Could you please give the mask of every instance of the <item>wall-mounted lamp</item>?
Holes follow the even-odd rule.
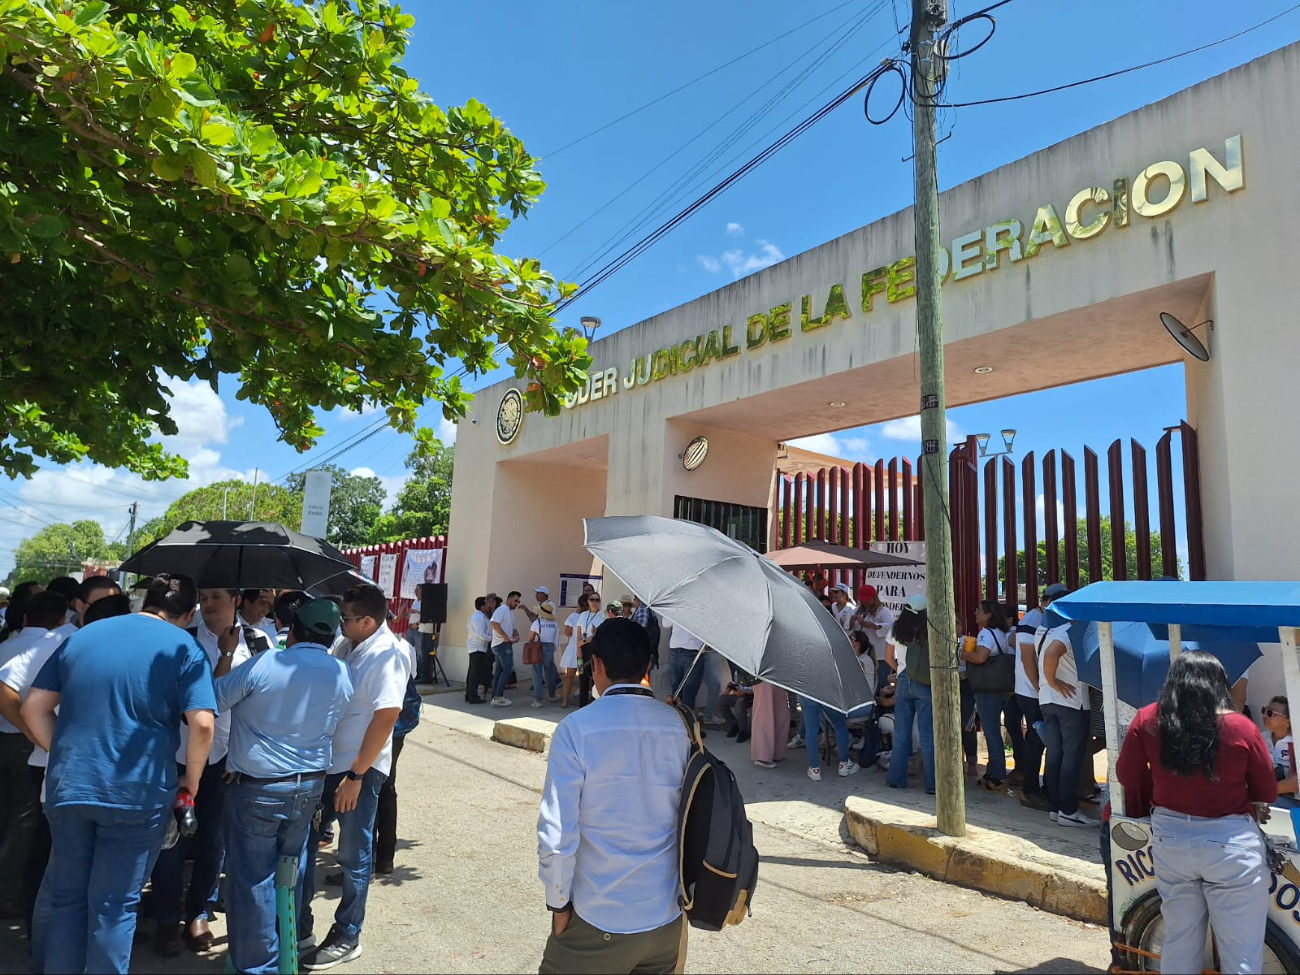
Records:
[[[988,453],[988,444],[992,436],[988,433],[979,433],[975,435],[980,457],[996,457],[1013,453],[1013,443],[1018,431],[1014,429],[1008,428],[1000,431],[1004,444],[1005,450]]]
[[[602,322],[601,318],[592,316],[582,316],[579,320],[580,327],[588,341],[591,341],[596,330],[601,326]]]

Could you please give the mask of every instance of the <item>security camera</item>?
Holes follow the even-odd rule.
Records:
[[[471,424],[476,425],[479,423],[479,419],[476,417],[470,419]]]

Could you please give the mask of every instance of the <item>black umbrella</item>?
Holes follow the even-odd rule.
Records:
[[[749,674],[844,713],[872,701],[871,692],[846,634],[807,587],[746,545],[700,524],[653,516],[622,516],[585,520],[585,548],[602,561],[646,605],[688,630]]]
[[[155,575],[165,572],[189,575],[200,588],[268,588],[306,590],[353,568],[352,564],[334,547],[321,540],[292,531],[277,523],[229,521],[187,522],[131,556],[119,567],[122,572]]]

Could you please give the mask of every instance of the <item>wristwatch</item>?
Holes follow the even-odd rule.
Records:
[[[564,913],[572,910],[573,906],[572,900],[569,900],[563,907],[552,907],[548,902],[547,907],[548,911],[555,913]]]
[[[348,781],[360,781],[364,776],[350,769],[344,773],[345,777]]]

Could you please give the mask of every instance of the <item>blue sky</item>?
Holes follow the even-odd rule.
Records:
[[[494,4],[407,4],[418,19],[405,67],[444,106],[477,97],[505,122],[539,158],[548,189],[531,215],[511,228],[503,247],[509,254],[540,256],[549,269],[570,279],[637,220],[651,229],[888,55],[896,55],[910,5],[906,0],[842,0],[622,3],[501,0]],[[901,113],[886,126],[867,125],[856,97],[701,211],[629,267],[565,310],[560,325],[597,314],[606,333],[644,319],[911,204],[911,128]],[[1151,60],[1225,37],[1286,9],[1286,0],[1234,5],[1186,0],[1161,16],[1140,14],[1120,0],[1056,3],[1017,0],[997,11],[997,34],[983,50],[955,64],[949,97],[972,100],[1049,87]],[[236,378],[226,376],[219,396],[198,383],[177,389],[173,407],[182,432],[166,442],[192,460],[188,483],[144,484],[135,476],[80,464],[0,487],[0,572],[7,568],[18,540],[48,522],[95,516],[113,538],[126,527],[128,504],[137,499],[146,519],[191,487],[230,476],[278,479],[309,461],[279,442],[266,414],[235,400]],[[1169,64],[1041,98],[941,113],[940,187],[960,183],[1300,38],[1300,12],[1244,37]],[[1018,428],[1017,452],[1091,444],[1100,451],[1116,436],[1134,436],[1149,447],[1185,413],[1181,365],[950,411],[950,420],[963,433]],[[812,443],[855,461],[916,451],[909,428],[896,423],[844,432]],[[387,430],[338,458],[340,465],[379,474],[393,493],[400,486],[409,441]],[[337,413],[324,417],[328,433],[311,456],[324,456],[370,420]],[[574,145],[575,140],[735,58],[737,62]],[[455,431],[431,404],[425,421],[451,440]],[[981,5],[954,1],[953,19]],[[978,24],[966,29],[968,46],[984,31]]]

